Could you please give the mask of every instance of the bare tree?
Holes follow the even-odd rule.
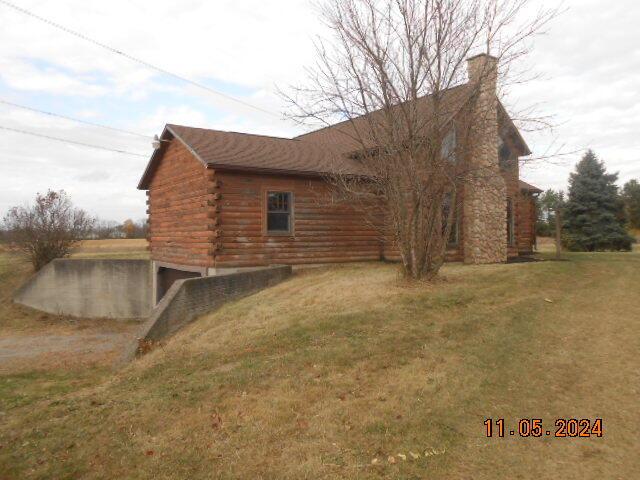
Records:
[[[120,225],[118,222],[109,220],[96,219],[94,225],[92,233],[92,237],[96,239],[108,239],[121,238],[123,234],[120,229]]]
[[[123,222],[124,223],[120,226],[121,230],[124,234],[126,239],[131,239],[136,237],[136,226],[132,219],[128,219]]]
[[[352,144],[350,157],[358,163],[361,174],[334,173],[329,179],[343,198],[371,213],[371,221],[398,244],[404,275],[414,279],[431,279],[437,274],[445,258],[447,243],[465,185],[481,184],[485,191],[495,185],[495,195],[504,195],[504,183],[495,182],[495,166],[473,158],[478,149],[499,147],[483,144],[485,138],[497,138],[497,115],[502,107],[497,100],[497,85],[524,81],[513,65],[527,54],[527,41],[555,15],[555,11],[532,11],[529,0],[330,0],[321,6],[322,17],[333,34],[332,40],[317,42],[317,63],[308,70],[308,83],[285,96],[291,103],[291,117],[303,123],[313,122],[329,126],[342,119],[339,130]],[[478,52],[487,54],[477,62],[465,88],[459,88],[467,80],[467,58]]]
[[[49,190],[46,194],[37,194],[34,205],[12,207],[5,217],[4,221],[9,241],[25,252],[30,258],[35,270],[39,270],[53,259],[67,256],[75,244],[90,233],[93,225],[93,219],[83,210],[74,208],[68,195],[62,190],[57,192]]]

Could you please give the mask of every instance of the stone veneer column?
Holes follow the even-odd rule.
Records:
[[[470,167],[468,177],[465,183],[463,204],[464,214],[464,262],[472,264],[501,263],[507,261],[507,227],[506,223],[507,195],[505,182],[500,171],[498,152],[498,131],[497,108],[497,58],[484,54],[468,59],[469,83],[476,90],[471,106],[469,117],[469,154],[467,158]]]

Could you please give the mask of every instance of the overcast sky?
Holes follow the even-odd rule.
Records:
[[[304,77],[304,68],[313,61],[312,42],[320,27],[308,0],[180,0],[112,0],[108,2],[81,0],[10,0],[17,5],[148,62],[278,114],[285,108],[274,87],[299,83]],[[159,134],[166,123],[284,136],[301,133],[299,126],[207,93],[108,52],[0,4],[0,99],[147,135]],[[529,62],[542,79],[514,89],[508,100],[515,110],[536,103],[541,113],[554,115],[555,132],[523,133],[535,155],[593,148],[611,170],[620,172],[620,183],[640,176],[640,27],[640,3],[635,0],[574,0],[562,2],[568,10],[549,27],[547,35],[537,38]],[[145,193],[135,190],[148,158],[67,145],[0,129],[0,216],[11,206],[31,200],[37,192],[48,188],[68,190],[76,204],[105,219],[143,218],[145,209]],[[150,156],[151,139],[85,126],[0,104],[0,126],[25,130]],[[565,188],[568,176],[580,155],[576,154],[524,167],[522,178],[542,188]],[[540,0],[552,6],[560,2]]]

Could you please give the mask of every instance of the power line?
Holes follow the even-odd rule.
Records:
[[[4,130],[8,131],[32,136],[65,143],[86,147],[96,149],[114,152],[122,154],[148,158],[148,155],[145,155],[107,147],[66,139],[28,131],[0,125],[0,130]]]
[[[149,68],[187,83],[214,94],[245,106],[284,120],[280,115],[265,109],[211,88],[182,76],[174,73],[133,56],[115,48],[98,41],[34,13],[5,0],[0,0],[0,4],[3,4],[21,13],[36,19],[62,31],[107,50],[114,54],[118,55]]]
[[[95,127],[97,127],[113,131],[127,134],[148,139],[154,138],[153,137],[130,131],[83,120],[67,116],[22,105],[0,99],[0,104],[8,105],[9,106],[26,110],[49,116],[56,117],[75,122]]]

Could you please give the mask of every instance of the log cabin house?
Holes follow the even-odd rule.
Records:
[[[155,275],[157,301],[176,279],[209,275],[222,271],[273,264],[305,264],[399,259],[393,240],[382,235],[355,207],[332,201],[331,187],[325,176],[333,172],[357,173],[358,165],[352,152],[359,147],[345,131],[357,127],[357,122],[345,122],[290,139],[205,129],[168,124],[162,133],[160,147],[153,153],[138,187],[148,194],[149,242]],[[483,81],[482,100],[495,115],[488,128],[475,140],[469,161],[480,160],[491,167],[503,193],[497,202],[494,195],[483,194],[482,189],[465,187],[448,254],[448,260],[476,263],[504,262],[510,257],[532,253],[535,243],[535,196],[541,191],[519,179],[519,157],[531,154],[529,149],[496,96],[496,78],[479,78],[478,71],[497,61],[493,57],[481,55],[468,60],[469,82],[446,92],[449,103],[459,109],[465,102],[468,86]],[[430,97],[422,97],[420,107],[428,114]]]

